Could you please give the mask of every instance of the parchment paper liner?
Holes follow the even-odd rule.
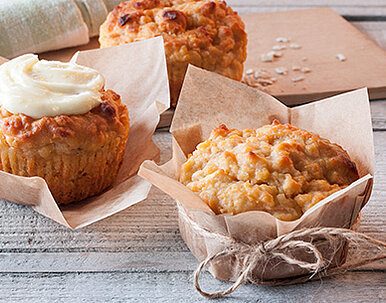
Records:
[[[138,174],[146,179],[177,200],[188,216],[202,227],[212,232],[230,236],[239,241],[251,244],[270,239],[297,229],[318,226],[351,228],[355,222],[361,209],[367,202],[371,193],[374,168],[374,159],[373,138],[369,103],[367,92],[365,88],[294,108],[288,108],[271,96],[219,75],[190,66],[188,70],[171,128],[173,136],[173,156],[170,161],[159,167],[153,162],[145,160]],[[230,128],[257,128],[270,123],[274,119],[303,128],[341,145],[349,154],[351,158],[357,165],[361,178],[346,188],[328,197],[309,210],[298,220],[288,222],[280,221],[268,213],[258,211],[254,211],[233,215],[215,215],[199,197],[177,181],[178,169],[198,143],[206,139],[213,128],[223,123]],[[189,222],[180,215],[179,222],[181,235],[194,256],[200,261],[210,254],[214,254],[225,248],[214,239],[201,235],[194,230]],[[239,270],[242,261],[234,256],[230,258],[224,258],[211,264],[209,270],[216,278],[233,281],[240,275]],[[306,273],[295,265],[281,264],[275,261],[268,264],[263,268],[256,268],[255,273],[266,279],[283,278]],[[344,243],[335,251],[321,243],[318,247],[326,258],[332,257],[332,267],[345,261]],[[292,252],[306,260],[308,255],[303,252]]]
[[[161,36],[149,40],[115,47],[77,52],[73,58],[79,64],[91,67],[99,71],[106,79],[105,88],[115,90],[121,97],[122,101],[128,108],[130,119],[130,132],[122,165],[114,184],[106,191],[100,195],[75,203],[58,207],[48,188],[46,183],[42,178],[36,177],[29,178],[17,176],[0,171],[0,199],[31,206],[36,211],[69,228],[80,228],[107,217],[143,200],[147,197],[151,184],[136,175],[139,166],[146,159],[159,160],[159,150],[152,140],[152,136],[158,123],[160,114],[169,107],[169,94],[167,73],[163,42]],[[7,60],[1,59],[0,64]]]

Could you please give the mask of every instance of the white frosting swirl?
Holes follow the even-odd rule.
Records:
[[[101,103],[101,96],[99,90],[104,87],[104,78],[96,70],[72,63],[65,63],[54,61],[39,60],[37,55],[30,54],[26,54],[5,63],[0,66],[0,105],[10,112],[16,114],[21,113],[36,119],[48,116],[84,114]]]

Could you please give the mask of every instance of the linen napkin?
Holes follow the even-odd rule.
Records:
[[[0,0],[0,56],[11,58],[29,52],[36,53],[81,45],[89,43],[89,37],[97,35],[99,31],[99,27],[104,21],[107,16],[108,12],[121,2],[120,0],[11,0]]]

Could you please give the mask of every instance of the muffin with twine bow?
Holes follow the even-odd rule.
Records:
[[[161,167],[148,160],[142,164],[139,174],[175,199],[178,207],[180,233],[188,247],[200,263],[194,277],[194,285],[201,294],[208,297],[220,297],[233,292],[243,281],[258,284],[281,284],[306,281],[316,275],[337,271],[346,260],[347,242],[362,239],[382,245],[382,243],[352,230],[358,221],[360,212],[369,199],[373,183],[374,155],[371,121],[367,91],[363,89],[333,97],[306,105],[289,108],[274,98],[260,91],[251,89],[240,83],[194,67],[189,67],[185,86],[180,98],[170,131],[173,135],[173,158]],[[198,279],[205,267],[215,278],[235,282],[229,289],[211,294],[201,290]],[[223,123],[232,127],[219,126]],[[343,266],[357,266],[350,263]]]

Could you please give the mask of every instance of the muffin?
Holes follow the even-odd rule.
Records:
[[[213,130],[208,140],[199,144],[194,152],[182,166],[180,170],[179,181],[186,185],[189,189],[198,194],[211,208],[217,214],[227,213],[234,214],[255,210],[268,212],[280,220],[287,221],[298,219],[303,213],[328,196],[346,187],[359,178],[356,166],[350,159],[348,155],[340,146],[309,132],[287,124],[283,125],[275,120],[271,125],[267,125],[255,130],[246,129],[242,131],[235,129],[229,130],[226,126],[222,125]]]
[[[244,24],[240,17],[223,1],[211,0],[134,0],[120,3],[109,15],[100,28],[100,36],[99,41],[101,47],[108,47],[142,40],[157,36],[163,36],[167,63],[172,106],[176,105],[188,64],[191,64],[236,80],[241,80],[243,72],[243,64],[246,58],[247,35],[244,30]]]
[[[104,78],[95,70],[72,63],[38,60],[36,55],[28,54],[12,60],[0,66],[0,170],[16,175],[29,177],[38,176],[44,178],[53,196],[58,203],[64,204],[81,200],[100,193],[111,185],[118,172],[124,153],[129,131],[128,109],[121,103],[120,96],[110,90],[104,90]]]

